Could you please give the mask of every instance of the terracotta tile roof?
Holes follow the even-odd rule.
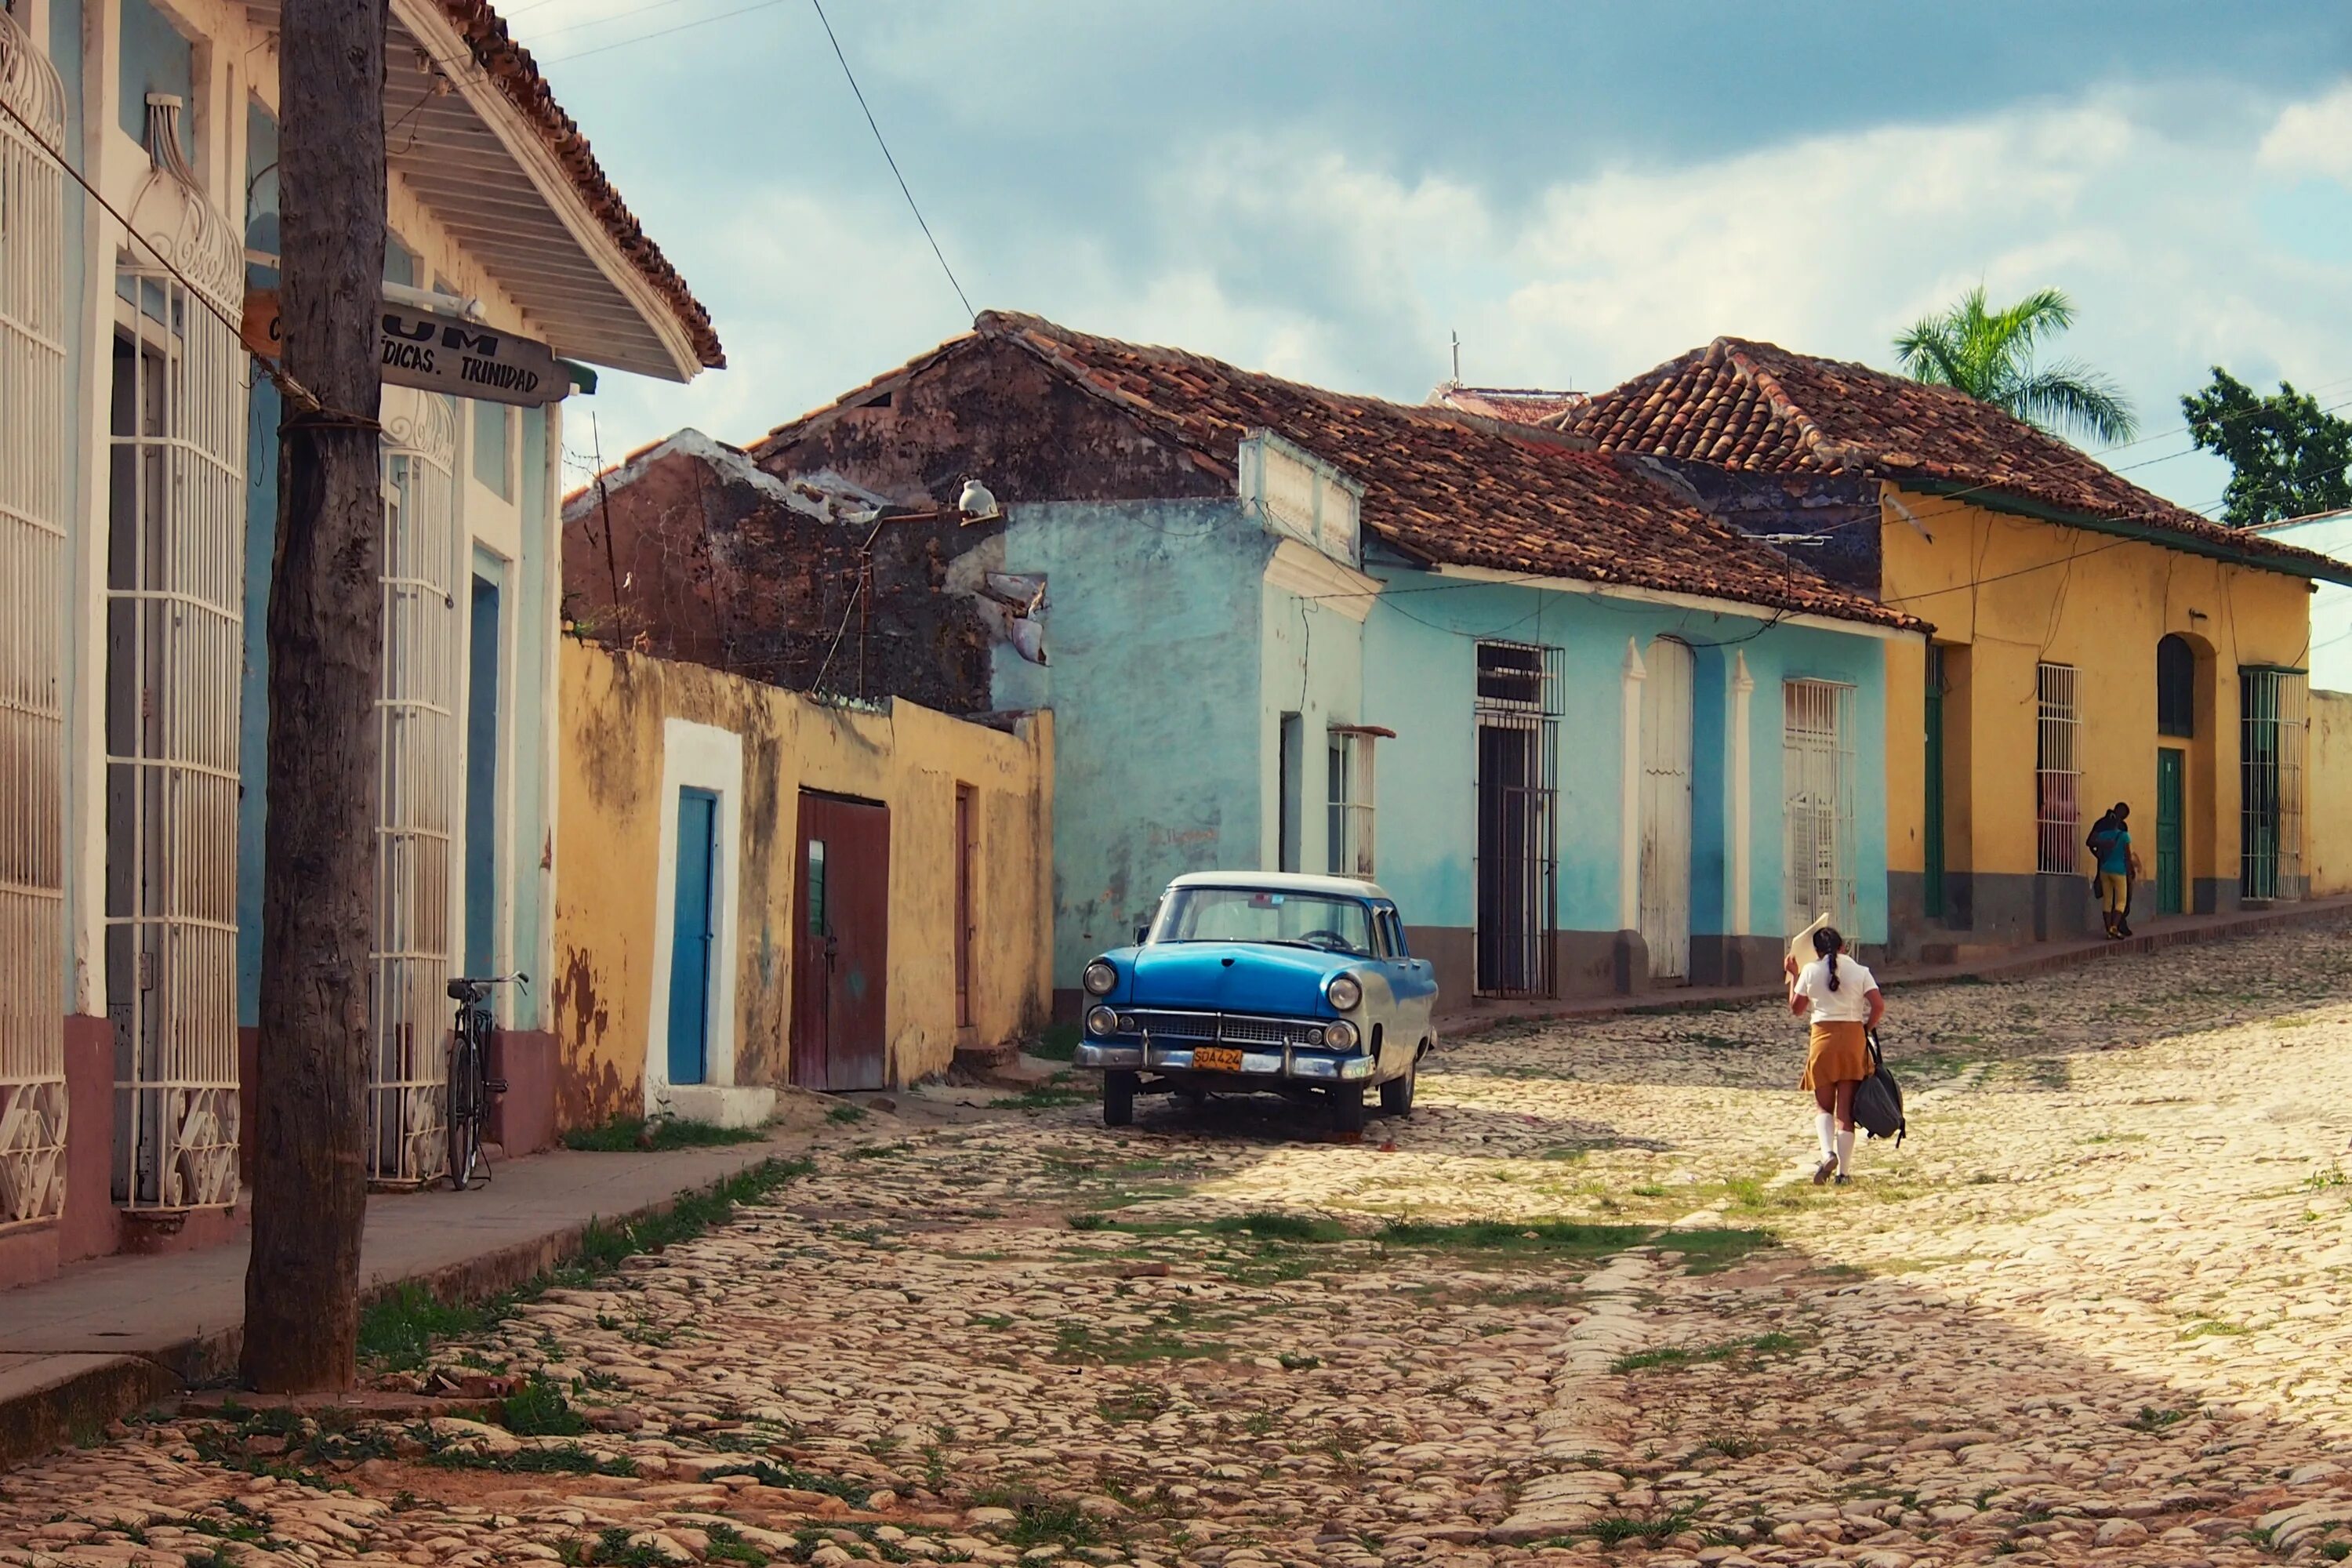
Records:
[[[1265,427],[1341,468],[1365,486],[1360,518],[1368,531],[1409,556],[1430,562],[1641,587],[1907,628],[1925,624],[1830,582],[1761,543],[1710,520],[1654,482],[1555,433],[1489,421],[1451,410],[1334,393],[1248,371],[1176,349],[1141,346],[1071,331],[1034,317],[988,310],[974,322],[977,336],[1013,342],[1188,449],[1224,477],[1234,475],[1241,439]]]
[[[506,24],[485,0],[439,0],[447,18],[467,45],[475,61],[537,132],[616,246],[666,301],[688,333],[699,363],[707,368],[724,368],[726,357],[706,310],[657,246],[644,231],[598,163],[584,135],[556,100],[528,50],[509,37]]]
[[[2209,520],[2139,488],[2075,447],[1967,395],[1857,364],[1795,353],[1770,343],[1725,337],[1594,396],[1584,408],[1549,420],[1550,426],[1588,438],[1604,452],[1666,457],[1749,471],[1860,475],[1948,494],[1981,494],[1990,505],[2005,497],[2049,510],[2179,534],[2185,548],[2221,549],[2292,572],[2307,565],[2340,570],[2317,555]]]
[[[1433,389],[1427,403],[1496,420],[1534,425],[1550,423],[1586,405],[1591,399],[1588,393],[1538,389],[1471,387],[1449,381]]]

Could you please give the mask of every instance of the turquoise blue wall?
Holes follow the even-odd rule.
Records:
[[[1506,584],[1470,584],[1394,571],[1364,630],[1366,720],[1398,731],[1379,745],[1379,878],[1414,925],[1466,928],[1474,922],[1475,643],[1484,637],[1561,647],[1565,678],[1558,759],[1557,921],[1562,931],[1612,931],[1621,929],[1623,672],[1629,638],[1644,651],[1655,637],[1675,636],[1696,650],[1692,926],[1696,934],[1724,933],[1729,816],[1726,690],[1734,648],[1745,656],[1750,675],[1751,927],[1768,934],[1779,924],[1782,885],[1780,681],[1819,678],[1855,686],[1858,942],[1885,938],[1883,648],[1871,637],[1781,626],[1759,631],[1759,620]]]
[[[520,504],[524,533],[520,560],[508,575],[509,651],[513,666],[509,699],[513,705],[509,879],[511,894],[511,964],[531,973],[530,985],[517,989],[510,1001],[512,1026],[524,1030],[545,1027],[546,994],[554,976],[539,973],[541,948],[552,920],[545,902],[549,886],[541,866],[552,826],[543,805],[547,769],[545,735],[553,719],[554,650],[559,628],[551,624],[551,574],[557,570],[550,485],[551,416],[544,407],[521,410]]]
[[[1885,645],[1876,639],[1825,630],[1783,626],[1769,630],[1743,647],[1756,688],[1751,709],[1752,930],[1761,934],[1784,934],[1785,852],[1783,809],[1782,682],[1790,679],[1820,679],[1854,686],[1853,727],[1858,931],[1846,932],[1851,941],[1875,943],[1887,940]]]
[[[1129,942],[1170,879],[1184,871],[1256,864],[1260,825],[1257,741],[1263,691],[1259,663],[1264,566],[1274,542],[1233,501],[1033,504],[1017,507],[1004,538],[1006,571],[1047,574],[1050,586],[1046,681],[1055,715],[1055,984],[1071,988],[1092,953]]]
[[[239,763],[241,784],[238,834],[238,1004],[241,1026],[257,1027],[267,783],[268,681],[268,605],[277,525],[278,451],[278,434],[283,402],[275,385],[257,374],[250,391],[247,462],[247,512]],[[274,254],[278,248],[278,122],[257,102],[247,102],[247,246]],[[278,279],[275,269],[247,264],[248,287],[274,287]]]
[[[147,93],[173,93],[184,101],[179,121],[184,155],[194,162],[194,108],[193,47],[147,0],[120,0],[121,37],[119,122],[124,132],[144,144]]]

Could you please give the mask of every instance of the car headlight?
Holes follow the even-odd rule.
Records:
[[[1115,1012],[1108,1006],[1097,1005],[1089,1010],[1085,1019],[1087,1034],[1098,1037],[1110,1036],[1117,1031],[1118,1020]]]
[[[1344,1011],[1355,1008],[1362,999],[1362,985],[1352,974],[1342,973],[1331,979],[1326,989],[1327,998],[1335,1008]]]
[[[1082,984],[1086,992],[1096,996],[1107,995],[1116,987],[1119,974],[1114,966],[1104,961],[1097,960],[1089,963],[1083,972]]]
[[[1352,1051],[1358,1044],[1359,1034],[1355,1026],[1348,1020],[1341,1019],[1327,1025],[1324,1029],[1324,1043],[1328,1048],[1343,1051]]]

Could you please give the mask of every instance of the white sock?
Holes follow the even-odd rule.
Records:
[[[1855,1132],[1852,1128],[1839,1128],[1835,1135],[1835,1155],[1838,1164],[1838,1173],[1841,1176],[1851,1174]]]
[[[1816,1126],[1822,1158],[1826,1161],[1835,1157],[1835,1123],[1832,1112],[1822,1111],[1817,1114]]]

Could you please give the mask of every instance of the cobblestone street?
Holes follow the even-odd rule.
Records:
[[[444,1383],[526,1377],[493,1423],[415,1415],[315,1424],[267,1413],[140,1423],[0,1479],[0,1561],[38,1563],[1080,1561],[1108,1564],[1752,1563],[2188,1564],[2343,1561],[2352,1550],[2352,931],[2340,924],[2167,952],[2018,982],[1892,992],[1885,1040],[1911,1098],[1908,1143],[1865,1146],[1853,1187],[1814,1188],[1801,1036],[1776,1005],[1527,1027],[1448,1049],[1422,1080],[1420,1110],[1344,1145],[1277,1102],[1150,1103],[1135,1129],[1104,1131],[1090,1102],[1052,1091],[964,1110],[940,1090],[829,1123],[814,1165],[708,1235],[551,1288],[430,1350]]]

